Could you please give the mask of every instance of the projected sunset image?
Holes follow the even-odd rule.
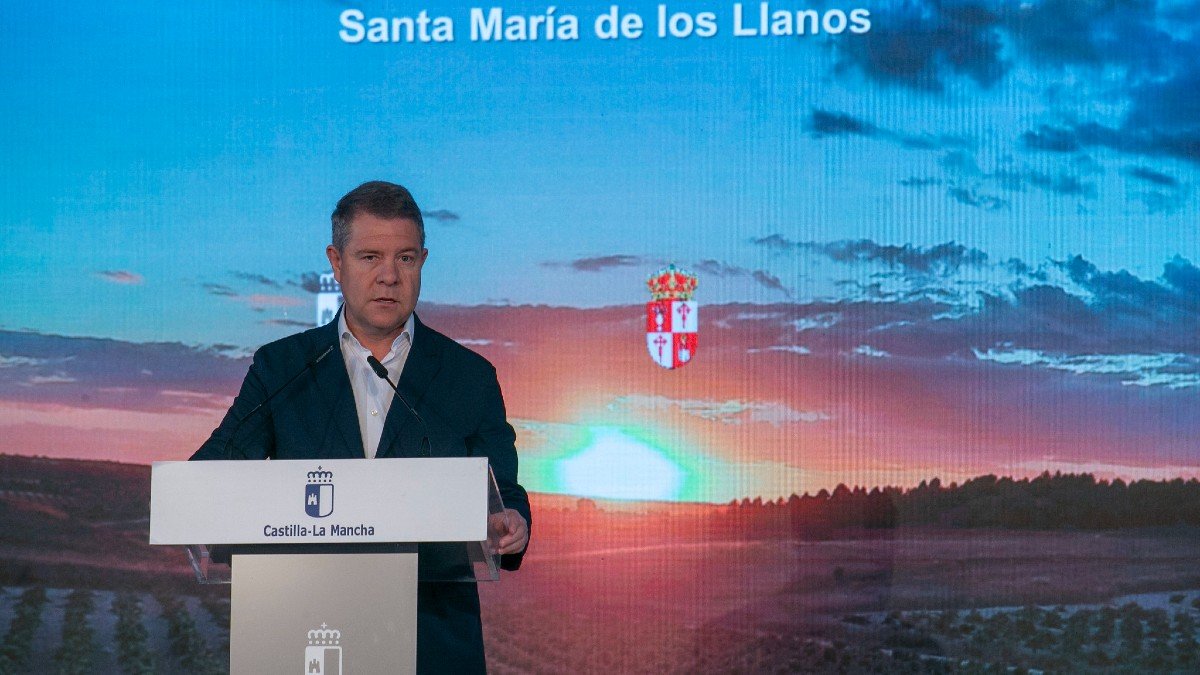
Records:
[[[1200,9],[1195,2],[914,2],[738,3],[740,20],[788,25],[789,34],[735,32],[731,5],[691,3],[670,12],[712,15],[712,34],[657,35],[658,3],[620,4],[646,21],[644,35],[598,38],[593,29],[612,2],[555,6],[556,31],[578,16],[579,38],[471,40],[469,10],[454,3],[248,3],[168,7],[142,2],[64,10],[54,3],[4,10],[18,26],[0,44],[7,124],[0,126],[3,308],[0,319],[0,645],[20,607],[41,607],[56,627],[72,593],[92,590],[100,613],[117,613],[119,593],[140,593],[148,615],[179,622],[196,615],[197,652],[227,658],[228,598],[195,588],[176,558],[144,545],[148,465],[190,457],[224,416],[259,346],[318,325],[318,303],[329,294],[329,215],[339,197],[364,180],[404,183],[422,208],[428,250],[416,312],[423,321],[495,365],[534,513],[525,568],[482,590],[489,664],[494,672],[882,672],[1038,668],[1049,672],[1192,671],[1200,661],[1200,506]],[[420,16],[453,18],[457,38],[438,42],[367,39],[371,18]],[[647,282],[669,270],[696,280],[674,296]],[[343,11],[361,13],[362,40],[340,39]],[[97,656],[98,672],[119,670],[116,653]],[[57,633],[38,657],[54,668]],[[147,639],[168,655],[166,627]],[[505,5],[497,17],[546,10]]]
[[[672,372],[656,366],[646,352],[638,307],[455,306],[427,303],[417,308],[423,320],[479,350],[497,366],[521,453],[523,482],[537,492],[626,500],[718,502],[758,496],[771,499],[846,485],[911,485],[936,476],[950,482],[984,474],[1031,476],[1045,471],[1086,472],[1107,478],[1163,478],[1196,476],[1195,378],[1186,348],[1191,325],[1177,320],[1179,308],[1193,301],[1183,280],[1200,272],[1183,258],[1173,258],[1157,279],[1099,271],[1080,260],[1044,264],[1038,275],[1060,274],[1059,284],[1036,281],[1008,292],[980,290],[960,303],[928,297],[956,285],[955,276],[985,272],[986,262],[911,291],[919,298],[893,301],[874,299],[704,306],[700,331],[705,345],[690,365]],[[235,349],[57,336],[11,330],[5,334],[6,443],[12,453],[131,461],[185,457],[207,437],[239,384],[248,361]],[[633,296],[639,275],[625,274]],[[1108,352],[1081,352],[1106,341]]]

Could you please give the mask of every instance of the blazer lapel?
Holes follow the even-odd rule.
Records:
[[[440,369],[441,359],[440,350],[429,330],[423,324],[418,317],[414,317],[414,332],[412,348],[407,358],[398,383],[399,392],[413,409],[419,410],[428,387]],[[419,445],[422,434],[420,427],[405,408],[404,404],[394,399],[387,416],[376,457],[413,457],[421,455]]]

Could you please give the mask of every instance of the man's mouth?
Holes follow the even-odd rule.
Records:
[[[372,301],[377,302],[396,304],[397,300],[390,298],[376,298]]]

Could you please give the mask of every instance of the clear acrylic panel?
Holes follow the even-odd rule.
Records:
[[[198,584],[231,584],[231,569],[227,562],[223,564],[212,560],[212,549],[205,545],[189,545],[184,548]]]

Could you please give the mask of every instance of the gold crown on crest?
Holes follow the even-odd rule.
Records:
[[[327,624],[322,623],[320,629],[315,629],[308,631],[308,641],[310,646],[325,645],[338,645],[340,641],[341,631],[334,629],[328,629]]]
[[[698,279],[695,275],[672,264],[667,267],[656,272],[648,278],[647,284],[654,300],[690,300],[698,285]]]

